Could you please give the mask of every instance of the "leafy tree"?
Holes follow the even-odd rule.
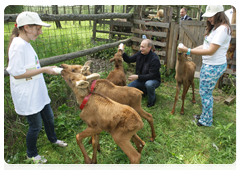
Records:
[[[4,14],[10,14],[19,13],[23,12],[23,5],[10,5],[6,7],[4,11]]]

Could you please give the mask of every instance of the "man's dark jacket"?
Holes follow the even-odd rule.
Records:
[[[181,18],[182,21],[183,19],[186,20],[192,20],[192,18],[187,15]]]
[[[153,80],[155,79],[161,82],[161,76],[159,70],[161,68],[160,61],[158,57],[155,53],[150,50],[150,52],[146,55],[141,54],[141,51],[137,52],[137,53],[130,57],[125,54],[124,52],[123,57],[123,58],[125,62],[130,63],[136,62],[136,73],[138,76],[138,80],[141,82],[145,82],[148,80]]]

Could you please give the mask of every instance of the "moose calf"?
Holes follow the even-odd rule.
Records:
[[[114,57],[110,59],[110,62],[114,62],[115,63],[114,68],[114,70],[110,72],[107,78],[105,79],[107,79],[116,85],[121,86],[126,86],[126,81],[123,65],[123,60],[122,55],[123,53],[121,49],[118,49],[118,51],[114,56]]]
[[[193,92],[192,101],[194,103],[196,103],[194,93],[194,76],[196,68],[196,64],[194,62],[190,61],[188,61],[187,55],[184,53],[178,53],[177,60],[176,69],[176,73],[175,77],[177,85],[176,86],[176,94],[173,109],[172,108],[171,114],[174,114],[176,105],[178,98],[179,93],[181,88],[182,83],[183,84],[182,103],[181,113],[183,116],[184,112],[184,103],[185,97],[187,93],[190,86],[191,84],[192,86],[192,94]]]

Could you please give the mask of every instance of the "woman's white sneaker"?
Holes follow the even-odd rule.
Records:
[[[69,145],[65,142],[60,140],[58,140],[53,144],[56,144],[61,147],[67,147]]]
[[[47,159],[44,158],[44,156],[37,155],[37,156],[31,158],[27,157],[27,159],[32,159],[34,163],[39,164],[43,164],[47,162]]]

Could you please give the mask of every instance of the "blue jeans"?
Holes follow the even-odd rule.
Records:
[[[149,80],[145,82],[141,82],[137,80],[135,80],[127,85],[130,87],[134,87],[137,88],[142,91],[145,92],[143,93],[148,95],[148,101],[149,103],[154,101],[155,97],[156,97],[155,94],[155,89],[159,87],[160,86],[160,82],[156,80]]]
[[[29,124],[29,128],[26,139],[27,149],[27,155],[29,158],[37,156],[38,154],[36,145],[38,136],[39,133],[42,128],[42,121],[43,119],[46,135],[47,133],[48,140],[53,143],[55,143],[57,140],[56,134],[54,130],[54,118],[52,110],[50,104],[47,104],[41,111],[37,113],[32,115],[26,116],[26,118]]]
[[[200,75],[200,85],[199,90],[201,98],[202,104],[202,113],[199,120],[200,123],[205,126],[212,126],[213,118],[213,98],[212,93],[215,86],[218,80],[222,74],[223,74],[227,67],[227,64],[219,65],[210,65],[202,64]]]

